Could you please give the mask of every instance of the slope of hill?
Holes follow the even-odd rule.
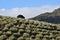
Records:
[[[58,23],[59,25],[60,21],[60,8],[56,9],[54,11],[50,13],[48,12],[44,13],[32,18],[30,18],[34,20],[45,21],[51,23],[56,23],[57,24]]]
[[[41,22],[34,20],[36,21],[32,20],[25,19],[19,18],[14,18],[10,17],[0,16],[0,40],[60,40],[60,26],[56,24],[53,24],[45,22],[39,21]]]

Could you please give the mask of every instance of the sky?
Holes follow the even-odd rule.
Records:
[[[9,16],[15,17],[20,14],[24,15],[26,18],[30,18],[36,16],[45,12],[51,12],[55,9],[60,7],[60,0],[0,0],[0,15]]]

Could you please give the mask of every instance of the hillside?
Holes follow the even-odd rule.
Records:
[[[36,20],[43,21],[51,23],[60,24],[60,8],[56,9],[52,12],[48,12],[44,13],[32,18],[30,19]]]
[[[3,16],[0,16],[0,40],[60,40],[60,26],[56,24],[53,24],[45,22],[33,20],[24,19],[20,18],[16,18]]]

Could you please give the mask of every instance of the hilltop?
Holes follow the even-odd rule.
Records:
[[[32,18],[30,19],[36,20],[43,21],[51,23],[60,24],[60,8],[56,9],[52,12],[48,12],[44,13]]]
[[[49,23],[35,20],[24,19],[20,18],[16,18],[4,16],[0,16],[0,40],[60,40],[60,26],[56,24]]]

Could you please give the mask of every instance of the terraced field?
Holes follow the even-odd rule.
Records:
[[[16,18],[3,16],[0,16],[0,40],[60,40],[60,26],[57,26],[59,25],[49,23],[37,21],[35,20],[36,21],[32,20],[24,19],[20,18]]]

